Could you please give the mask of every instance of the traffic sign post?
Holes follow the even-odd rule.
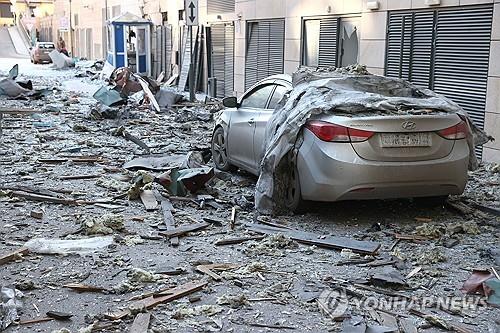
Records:
[[[193,102],[195,101],[195,83],[193,63],[193,26],[198,26],[199,22],[198,9],[198,0],[185,0],[185,12],[187,25],[189,30],[190,42],[190,55],[189,78],[189,83],[190,101]]]

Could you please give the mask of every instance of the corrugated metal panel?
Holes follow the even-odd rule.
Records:
[[[229,13],[235,12],[235,1],[233,0],[208,0],[207,6],[208,14],[212,14]]]
[[[451,10],[445,10],[437,12],[436,44],[435,51],[434,90],[450,98],[464,108],[478,126],[483,127],[484,123],[489,59],[493,6],[476,8]]]
[[[338,34],[339,18],[325,18],[321,20],[320,25],[319,48],[319,60],[318,62],[319,66],[332,66],[336,67],[337,63],[338,53]]]
[[[234,80],[233,78],[234,74],[234,26],[227,24],[217,24],[211,26],[212,62],[212,75],[210,76],[217,78],[217,97],[221,98],[227,96],[232,96],[234,88],[233,84]]]
[[[152,72],[154,77],[157,77],[163,70],[165,73],[165,77],[168,79],[171,75],[171,68],[172,46],[172,29],[171,25],[163,26],[157,26],[152,28],[153,50],[153,70]]]
[[[421,11],[419,12],[391,12],[389,16],[387,45],[386,72],[386,76],[401,78],[409,80],[419,86],[427,88],[431,87],[431,68],[432,48],[434,24],[434,11]]]
[[[257,82],[271,75],[283,73],[284,67],[284,28],[284,20],[281,19],[277,20],[265,20],[248,23],[247,34],[247,50],[245,66],[245,88],[248,88]]]

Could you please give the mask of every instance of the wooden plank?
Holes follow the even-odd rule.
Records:
[[[105,314],[105,317],[112,320],[117,320],[122,319],[127,316],[131,314],[130,308],[143,308],[150,309],[160,304],[170,302],[200,290],[207,285],[207,282],[201,281],[193,281],[174,288],[168,290],[157,295],[157,297],[151,296],[147,298],[133,302],[127,309],[115,312],[116,313],[109,313]]]
[[[212,270],[216,270],[223,271],[233,269],[239,267],[238,265],[230,264],[210,264],[206,265],[200,265],[196,266],[196,270],[210,276],[211,277],[215,280],[218,281],[222,280],[222,277],[212,271]]]
[[[473,214],[474,210],[469,206],[462,202],[458,201],[452,201],[448,200],[445,202],[445,206],[450,209],[455,211],[463,215],[466,215]]]
[[[247,228],[252,231],[263,234],[273,234],[280,233],[298,242],[311,245],[332,249],[350,249],[356,253],[374,255],[379,249],[382,244],[369,241],[360,241],[345,237],[328,236],[320,238],[320,235],[308,232],[305,232],[297,230],[280,228],[257,224],[246,224]]]
[[[207,227],[210,226],[210,223],[204,222],[200,223],[188,225],[187,225],[168,230],[164,232],[159,232],[160,235],[167,237],[177,237],[182,236],[190,232],[198,231]]]
[[[21,256],[29,253],[29,249],[25,248],[26,247],[22,247],[8,254],[4,255],[0,257],[0,265],[1,265],[20,259]]]
[[[152,211],[157,209],[158,205],[158,203],[152,190],[145,190],[140,193],[140,198],[146,209],[146,211]]]
[[[18,191],[36,194],[39,195],[43,195],[47,196],[58,197],[59,194],[55,192],[57,191],[33,187],[34,186],[19,185],[15,185],[17,186],[4,186],[0,187],[0,189],[12,191]],[[69,191],[70,194],[73,191]]]
[[[46,317],[41,317],[43,318],[39,318],[28,320],[24,320],[19,322],[18,324],[21,325],[26,325],[39,323],[46,322],[54,320],[54,318]]]
[[[27,199],[25,200],[37,201],[54,203],[58,204],[71,205],[75,205],[78,203],[74,200],[70,199],[59,198],[42,195],[27,193],[19,191],[14,191],[10,193],[10,197],[11,196]]]
[[[147,333],[148,328],[150,323],[151,315],[150,313],[139,313],[135,318],[135,319],[131,327],[129,332],[132,333]]]
[[[172,214],[173,207],[171,203],[166,197],[161,200],[161,204],[163,215],[164,221],[168,232],[174,229],[175,229],[175,220]],[[170,237],[169,240],[171,245],[174,246],[178,246],[179,244],[179,238],[177,237]]]
[[[492,207],[482,205],[474,202],[473,205],[475,208],[483,212],[497,216],[500,216],[500,209]]]
[[[98,178],[102,176],[102,174],[90,174],[88,175],[76,175],[60,176],[59,179],[62,180],[81,180]]]
[[[101,292],[106,291],[106,288],[99,287],[87,285],[79,283],[71,283],[63,286],[63,287],[72,289],[78,292]]]
[[[395,233],[394,236],[396,239],[401,240],[421,241],[425,241],[429,240],[429,238],[422,236],[411,234],[413,235],[407,235]]]
[[[247,241],[256,240],[260,240],[264,238],[266,236],[250,236],[246,237],[241,237],[231,238],[219,240],[214,243],[214,245],[219,246],[226,245],[239,244]]]
[[[230,229],[233,230],[234,230],[236,221],[236,208],[234,205],[232,208],[230,220]]]
[[[25,114],[29,115],[37,113],[42,113],[42,111],[40,110],[35,110],[27,108],[6,107],[0,107],[0,113],[5,114]]]
[[[64,163],[68,161],[71,161],[75,163],[89,163],[104,162],[104,160],[99,157],[90,157],[86,158],[73,158],[43,159],[39,159],[36,161],[40,163],[53,164],[60,164]]]

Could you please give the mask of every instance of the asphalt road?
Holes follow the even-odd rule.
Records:
[[[0,27],[0,58],[25,58],[26,56],[17,53],[9,33],[7,27]]]

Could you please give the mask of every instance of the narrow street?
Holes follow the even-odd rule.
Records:
[[[340,287],[378,301],[395,294],[418,299],[465,297],[460,289],[474,268],[500,267],[499,217],[474,208],[473,204],[500,208],[500,167],[490,163],[471,173],[465,195],[451,199],[458,208],[407,199],[312,204],[307,215],[257,216],[253,203],[256,178],[242,171],[218,172],[202,191],[191,197],[170,196],[176,228],[204,222],[203,230],[179,234],[177,247],[163,234],[167,229],[161,204],[147,211],[140,199],[127,199],[127,192],[139,178],[158,177],[162,171],[129,171],[123,164],[149,153],[115,132],[120,126],[146,144],[154,156],[171,157],[169,169],[188,154],[209,148],[213,125],[213,114],[222,107],[215,103],[181,103],[160,114],[132,101],[123,106],[112,107],[113,119],[100,119],[98,111],[103,109],[91,95],[105,83],[90,78],[83,69],[54,70],[50,65],[31,65],[28,59],[12,59],[13,51],[1,28],[0,75],[5,76],[13,64],[19,64],[19,81],[32,80],[34,89],[49,88],[40,98],[0,98],[0,108],[27,108],[37,111],[32,114],[5,114],[2,121],[3,134],[0,145],[0,167],[1,257],[20,249],[30,240],[43,238],[46,245],[0,265],[1,286],[13,285],[24,294],[19,312],[21,325],[12,324],[5,332],[128,332],[136,315],[145,309],[129,308],[133,298],[197,281],[207,285],[203,289],[151,308],[149,332],[338,332],[342,326],[318,306],[317,299],[331,301],[325,291]],[[317,234],[318,241],[326,236],[342,236],[352,240],[377,242],[382,246],[375,255],[366,255],[302,244],[280,235],[261,236],[250,231],[247,224],[257,221]],[[499,332],[499,310],[483,302],[476,307],[444,311],[431,306],[421,310],[466,327],[472,332]],[[46,254],[51,251],[64,253],[54,240],[84,240],[94,236],[111,236],[112,245],[86,253],[81,249],[66,250],[67,254]],[[376,316],[383,316],[388,324],[396,310],[352,308],[349,316],[376,320]],[[442,331],[404,308],[403,316],[422,332]],[[71,320],[28,321],[47,317],[48,310],[72,314]],[[216,245],[217,241],[250,236],[254,239],[230,245]],[[376,275],[389,278],[372,288],[370,283]],[[128,315],[112,321],[110,314],[121,310]],[[227,264],[213,267],[207,276],[200,265]],[[235,209],[235,228],[231,228],[232,209]],[[151,183],[149,188],[161,190],[161,184]],[[402,278],[386,275],[388,269]]]

